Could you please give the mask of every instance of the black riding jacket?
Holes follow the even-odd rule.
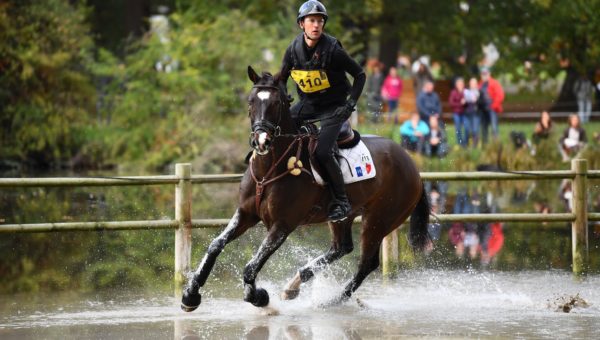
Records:
[[[302,116],[308,116],[319,115],[326,112],[329,108],[340,106],[345,104],[349,96],[356,102],[360,96],[366,80],[366,76],[361,66],[349,56],[337,39],[326,34],[322,35],[315,47],[309,49],[304,40],[304,34],[300,33],[292,42],[286,50],[283,59],[281,71],[282,79],[285,85],[290,75],[296,83],[297,92],[300,98],[300,107],[298,113]],[[352,87],[346,76],[347,72],[354,78]]]

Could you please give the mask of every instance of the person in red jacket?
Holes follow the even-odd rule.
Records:
[[[483,67],[481,70],[480,76],[481,76],[479,85],[480,89],[480,111],[482,115],[482,142],[487,144],[488,136],[488,128],[491,124],[492,134],[494,139],[497,139],[498,133],[498,115],[504,111],[502,106],[505,96],[504,91],[500,83],[496,79],[492,78],[489,68]]]
[[[383,99],[387,101],[388,108],[388,112],[394,114],[398,106],[399,101],[402,91],[403,87],[403,83],[402,79],[398,76],[397,71],[395,67],[390,67],[388,75],[385,79],[381,89],[381,95]]]

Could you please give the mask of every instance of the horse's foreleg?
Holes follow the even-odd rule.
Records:
[[[269,233],[262,243],[256,254],[246,266],[244,270],[244,300],[251,303],[257,307],[263,307],[269,304],[269,296],[266,290],[260,288],[256,288],[255,283],[256,277],[268,259],[284,242],[292,229],[286,228],[280,225],[273,225],[269,231]]]
[[[212,241],[202,261],[183,291],[182,302],[181,306],[184,311],[190,312],[196,309],[201,304],[201,296],[198,289],[204,285],[215,263],[218,256],[227,244],[245,232],[249,228],[253,226],[258,222],[258,218],[253,215],[245,213],[238,208],[233,216],[228,225],[221,234]]]
[[[342,223],[329,223],[330,228],[332,235],[332,241],[330,249],[324,254],[308,262],[304,267],[300,268],[294,278],[287,283],[281,295],[281,299],[288,300],[298,297],[300,285],[310,280],[315,274],[321,270],[327,265],[337,260],[347,254],[353,251],[353,247],[352,234],[351,230],[353,219],[350,218]]]

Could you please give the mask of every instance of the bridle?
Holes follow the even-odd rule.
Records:
[[[253,88],[264,89],[271,89],[277,91],[280,99],[277,109],[277,123],[273,124],[270,120],[261,119],[253,123],[249,142],[255,153],[259,155],[267,155],[272,145],[267,147],[265,151],[260,151],[255,139],[263,132],[266,133],[268,137],[274,141],[276,137],[282,136],[293,137],[293,139],[286,149],[277,159],[273,158],[270,166],[262,178],[258,178],[254,169],[254,156],[249,159],[249,168],[251,177],[255,183],[255,209],[258,214],[265,187],[270,184],[290,174],[297,175],[304,173],[312,176],[310,172],[302,166],[300,159],[303,148],[303,142],[305,138],[310,138],[310,133],[292,134],[282,134],[280,125],[283,113],[284,105],[289,104],[290,100],[286,100],[283,96],[284,92],[279,88],[273,85],[254,85]],[[287,169],[279,174],[275,174],[279,164],[287,160]],[[293,148],[296,148],[295,157],[287,158]],[[301,170],[296,174],[297,169]]]
[[[272,85],[254,85],[253,88],[262,89],[269,89],[277,91],[280,99],[278,103],[277,112],[277,122],[278,123],[274,124],[270,121],[266,119],[262,119],[255,121],[252,125],[252,130],[249,137],[249,143],[252,148],[260,155],[266,155],[269,151],[268,149],[264,151],[260,151],[256,142],[256,140],[260,133],[259,131],[265,132],[270,139],[274,140],[276,137],[281,136],[281,128],[280,124],[282,118],[284,101],[281,95],[281,90],[279,87]]]

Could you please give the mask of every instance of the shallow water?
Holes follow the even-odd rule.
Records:
[[[259,282],[270,292],[272,309],[279,315],[271,315],[242,301],[240,285],[221,287],[223,292],[212,291],[204,296],[202,305],[194,313],[184,313],[179,308],[179,301],[165,293],[146,294],[82,295],[74,294],[48,295],[21,295],[0,297],[0,339],[42,338],[47,339],[82,338],[109,339],[121,338],[168,339],[388,339],[400,337],[431,337],[458,338],[469,337],[554,338],[589,339],[597,337],[600,331],[600,276],[591,276],[581,281],[575,281],[570,273],[561,271],[491,272],[424,270],[404,272],[395,278],[386,280],[376,277],[368,279],[349,302],[337,307],[322,309],[319,304],[334,296],[341,286],[334,275],[323,274],[304,287],[298,299],[291,301],[282,301],[278,298],[279,290],[285,282]],[[568,297],[578,295],[588,303],[589,307],[576,307],[569,313],[561,312],[559,306]],[[230,298],[237,291],[239,298]]]

